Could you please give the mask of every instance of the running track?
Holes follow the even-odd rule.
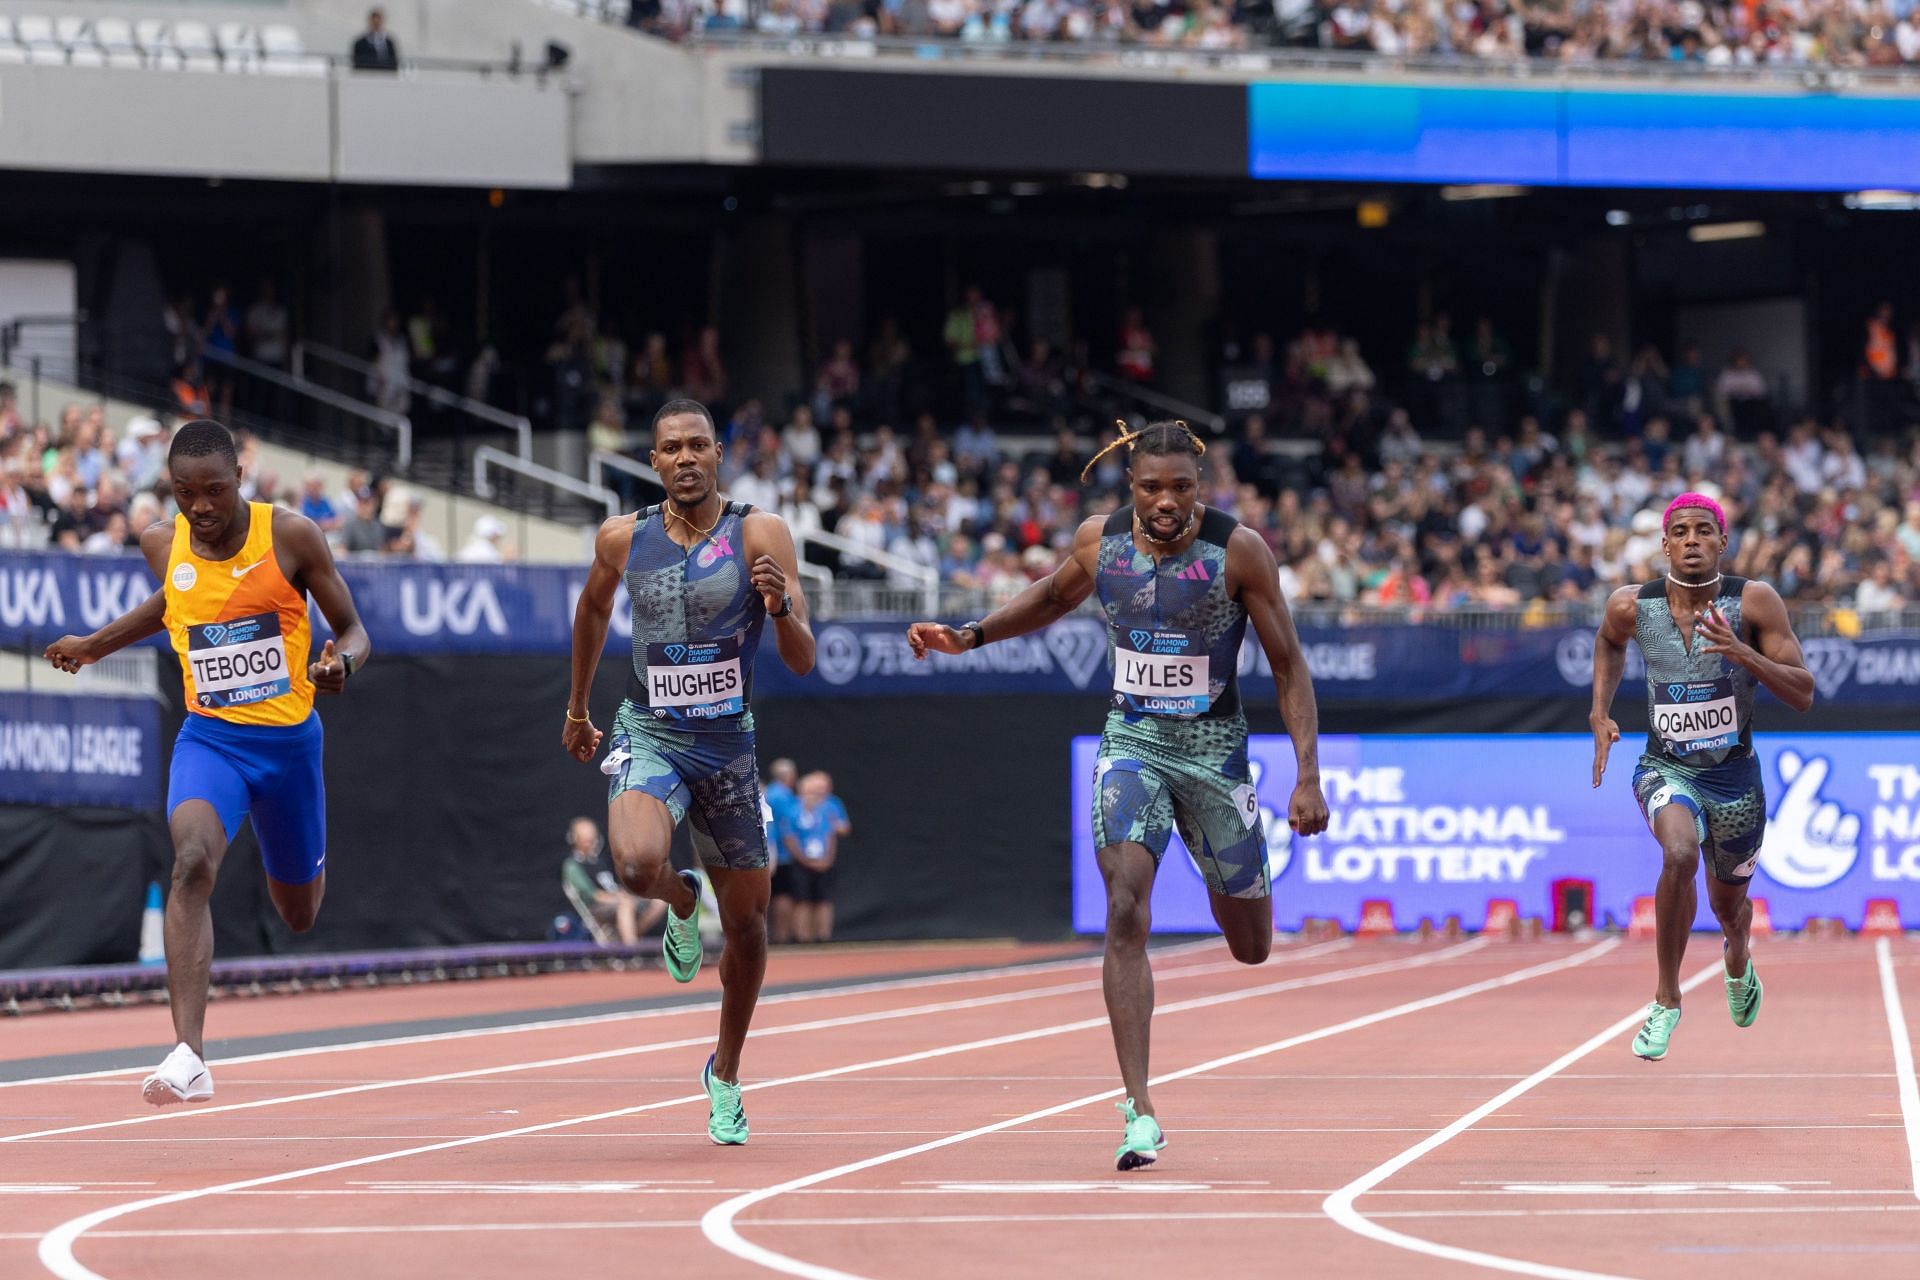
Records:
[[[251,1278],[754,1276],[928,1280],[977,1276],[1208,1275],[1654,1277],[1903,1277],[1920,1273],[1920,1095],[1914,1088],[1912,1027],[1920,1024],[1920,942],[1768,940],[1756,949],[1768,1000],[1754,1029],[1731,1026],[1704,936],[1686,972],[1696,984],[1667,1062],[1643,1065],[1625,1047],[1651,983],[1651,950],[1639,942],[1377,942],[1287,946],[1262,968],[1233,966],[1218,941],[1159,952],[1155,1099],[1172,1143],[1154,1170],[1122,1177],[1109,1162],[1119,1132],[1096,960],[1082,948],[896,948],[777,954],[747,1059],[751,1146],[712,1148],[696,1078],[714,1027],[710,971],[689,992],[648,971],[215,1002],[209,1024],[239,1048],[215,1051],[216,1100],[155,1113],[137,1099],[137,1081],[165,1047],[159,1008],[36,1016],[0,1023],[0,1277]]]

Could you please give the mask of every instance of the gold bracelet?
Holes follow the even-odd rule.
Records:
[[[586,723],[590,721],[590,715],[578,717],[574,717],[571,713],[570,709],[565,709],[566,718],[569,722],[578,723]]]

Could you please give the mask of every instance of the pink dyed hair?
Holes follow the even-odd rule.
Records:
[[[1696,492],[1687,492],[1678,496],[1666,507],[1662,520],[1663,530],[1669,526],[1676,511],[1691,508],[1698,508],[1706,511],[1714,517],[1724,534],[1727,530],[1727,521],[1722,507],[1716,500],[1704,494]]]

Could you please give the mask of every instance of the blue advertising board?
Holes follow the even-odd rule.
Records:
[[[0,690],[0,803],[43,806],[76,805],[158,810],[164,782],[159,705],[152,699],[108,696],[35,694]]]
[[[1286,826],[1286,810],[1296,774],[1291,743],[1285,736],[1255,735],[1249,753],[1269,857],[1276,925],[1295,930],[1306,917],[1334,918],[1353,929],[1364,899],[1389,900],[1402,928],[1456,914],[1471,929],[1484,919],[1490,899],[1514,899],[1521,913],[1551,919],[1550,884],[1561,877],[1592,881],[1596,922],[1629,920],[1635,896],[1652,893],[1662,859],[1634,800],[1630,782],[1639,747],[1629,739],[1615,746],[1603,786],[1591,788],[1592,737],[1584,735],[1327,736],[1320,741],[1322,779],[1332,821],[1326,834],[1300,840]],[[1868,898],[1894,898],[1906,920],[1920,920],[1920,734],[1770,734],[1758,742],[1770,819],[1751,893],[1767,900],[1775,925],[1796,929],[1810,917],[1838,917],[1858,927]],[[1080,736],[1072,744],[1073,919],[1076,931],[1096,934],[1104,929],[1104,896],[1091,829],[1092,789],[1100,739]],[[1206,888],[1175,834],[1151,897],[1153,928],[1163,932],[1213,932]],[[1703,891],[1697,928],[1715,928]]]
[[[1750,90],[1707,92],[1547,86],[1464,86],[1287,81],[1252,84],[1248,93],[1249,172],[1258,179],[1320,179],[1699,189],[1846,190],[1911,186],[1910,155],[1920,135],[1920,99],[1904,94]]]

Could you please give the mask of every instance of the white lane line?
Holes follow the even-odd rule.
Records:
[[[199,1239],[221,1237],[337,1236],[422,1233],[616,1231],[698,1228],[698,1219],[627,1219],[611,1220],[461,1223],[379,1224],[171,1228],[104,1230],[88,1234],[91,1240]],[[987,1225],[1101,1222],[1121,1223],[1165,1231],[1168,1221],[1139,1213],[990,1214],[775,1218],[755,1221],[755,1228]],[[1385,1212],[1381,1218],[1442,1220],[1638,1216],[1645,1214],[1676,1216],[1700,1214],[1699,1207],[1644,1209],[1446,1210]],[[1322,1212],[1306,1210],[1180,1212],[1177,1221],[1324,1221]],[[1797,1214],[1920,1213],[1920,1205],[1796,1206]],[[1714,1214],[1778,1214],[1777,1207],[1712,1208]],[[3,1232],[0,1241],[25,1242],[40,1238],[36,1232]]]
[[[74,1134],[179,1120],[428,1084],[441,1084],[708,1046],[712,1040],[711,1034],[670,1041],[661,1041],[567,1056],[502,1064],[423,1076],[377,1081],[214,1106],[161,1110],[105,1121],[12,1134],[0,1134],[0,1144],[55,1138]],[[754,1030],[753,1037],[770,1037],[1022,1002],[1100,989],[1098,979],[823,1019]],[[1193,976],[1193,971],[1175,968],[1164,975],[1172,980]],[[1288,959],[1310,958],[1320,953],[1303,950]],[[1198,966],[1199,972],[1216,972],[1214,966]]]
[[[212,1064],[224,1067],[354,1051],[659,1018],[720,1010],[719,999],[681,1005],[563,1018],[302,1047],[214,1059]],[[758,1003],[761,1007],[880,992],[923,988],[1030,974],[1042,974],[1100,965],[1101,956],[1089,956],[1027,964],[1012,964],[963,972],[866,981],[763,996]],[[128,1067],[0,1081],[0,1089],[104,1080],[148,1073],[151,1067]],[[1156,957],[1176,956],[1219,946],[1217,938],[1155,950]],[[1277,952],[1275,957],[1324,951],[1352,941],[1344,939]],[[1230,961],[1213,966],[1220,971],[1242,967]]]
[[[797,1259],[746,1240],[734,1224],[742,1211],[788,1192],[805,1189],[833,1179],[1037,1121],[1120,1096],[1125,1090],[1114,1088],[981,1127],[793,1179],[729,1199],[709,1210],[702,1218],[702,1230],[708,1240],[727,1253],[770,1270],[814,1280],[863,1280],[846,1272]],[[1610,939],[1566,957],[1460,987],[1155,1077],[1150,1082],[1155,1085],[1187,1078],[1422,1011],[1580,965],[1619,946],[1618,940]]]
[[[1909,1159],[1908,1178],[1914,1195],[1920,1199],[1920,1089],[1917,1085],[1911,1035],[1905,1018],[1888,939],[1883,937],[1876,940],[1876,953],[1882,992],[1891,1038],[1901,1109],[1906,1135]]]
[[[1625,1280],[1609,1274],[1548,1265],[1437,1243],[1380,1226],[1355,1208],[1356,1200],[1398,1172],[1581,1059],[1634,1027],[1646,1017],[1644,1009],[1622,1018],[1573,1049],[1432,1135],[1346,1185],[1323,1201],[1322,1211],[1343,1227],[1362,1236],[1404,1250],[1491,1269],[1557,1280]],[[1681,984],[1683,994],[1725,970],[1718,959]]]
[[[77,1239],[95,1226],[138,1211],[409,1157],[627,1117],[676,1106],[708,1101],[705,1092],[614,1110],[428,1144],[123,1203],[74,1218],[41,1237],[37,1252],[42,1265],[62,1280],[106,1280],[80,1263],[72,1252]],[[995,1048],[1107,1025],[1103,1016],[862,1062],[743,1086],[743,1093],[914,1063],[980,1049]],[[1214,1006],[1263,995],[1323,985],[1428,965],[1482,948],[1484,939],[1382,963],[1323,973],[1214,996],[1200,997],[1166,1006],[1165,1012]],[[1578,962],[1615,944],[1608,942],[1552,967]]]

